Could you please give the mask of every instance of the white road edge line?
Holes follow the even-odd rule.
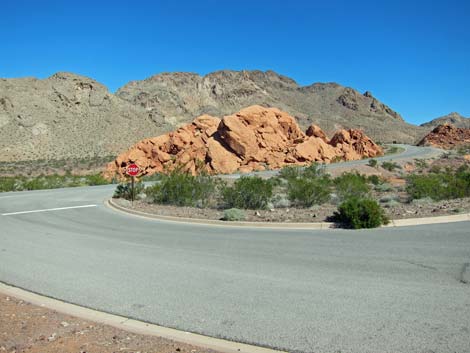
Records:
[[[44,209],[25,211],[22,211],[6,213],[3,213],[2,216],[6,216],[24,214],[35,213],[46,212],[64,210],[82,208],[98,207],[94,204],[92,205],[70,206],[71,207],[60,207],[56,208]]]

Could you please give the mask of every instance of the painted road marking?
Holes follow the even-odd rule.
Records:
[[[7,213],[3,213],[2,216],[6,216],[24,214],[35,213],[46,212],[63,210],[72,209],[84,208],[97,207],[97,205],[83,205],[81,206],[76,206],[64,207],[56,208],[44,209],[27,211],[23,211]]]

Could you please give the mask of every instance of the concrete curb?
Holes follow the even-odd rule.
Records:
[[[157,215],[134,210],[118,205],[110,198],[104,203],[109,207],[124,213],[147,218],[173,222],[195,224],[230,227],[276,228],[287,229],[334,229],[336,224],[328,222],[308,223],[287,223],[265,222],[229,222],[225,221],[178,217]],[[470,213],[464,213],[455,215],[404,219],[390,220],[390,223],[381,227],[397,227],[421,225],[459,222],[466,221],[470,221]]]
[[[167,339],[200,347],[216,350],[225,353],[285,353],[285,352],[257,346],[229,341],[164,327],[136,320],[91,309],[68,303],[37,294],[15,287],[0,282],[0,293],[43,307],[83,319],[110,326],[130,332],[138,334],[162,337]]]

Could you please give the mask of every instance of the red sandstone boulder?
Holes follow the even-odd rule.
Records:
[[[168,172],[178,167],[194,175],[203,171],[213,174],[240,172],[248,172],[270,168],[280,168],[286,165],[310,163],[314,161],[330,163],[335,157],[345,160],[360,159],[364,157],[372,157],[383,154],[381,148],[377,145],[360,130],[343,130],[335,134],[330,142],[322,130],[316,124],[309,127],[306,134],[301,131],[294,118],[275,108],[266,108],[259,106],[252,106],[222,119],[206,115],[196,118],[193,122],[165,135],[143,140],[116,158],[116,160],[108,165],[105,174],[109,179],[117,174],[122,177],[128,164],[136,162],[142,169],[142,174],[149,175],[159,172]]]
[[[466,145],[470,145],[470,129],[458,128],[450,124],[444,124],[436,127],[418,143],[418,146],[434,146],[439,148],[448,149],[452,149],[461,146]]]

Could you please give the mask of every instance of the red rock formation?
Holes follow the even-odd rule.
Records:
[[[193,174],[203,171],[213,174],[232,173],[236,171],[247,172],[268,168],[272,169],[294,164],[302,165],[314,161],[329,163],[336,157],[346,161],[381,155],[383,150],[359,130],[341,130],[330,141],[319,127],[314,125],[310,126],[306,134],[301,131],[294,118],[275,108],[266,108],[259,106],[252,106],[237,113],[220,119],[206,115],[198,117],[190,124],[186,125],[171,133],[157,137],[143,140],[116,158],[116,160],[108,165],[105,175],[110,178],[116,174],[123,176],[127,165],[134,162],[141,167],[144,174],[150,175],[159,172],[171,171],[178,166]]]
[[[436,127],[417,144],[420,146],[432,146],[441,148],[446,149],[452,149],[464,145],[470,145],[470,129],[458,128],[450,124],[444,124]]]

